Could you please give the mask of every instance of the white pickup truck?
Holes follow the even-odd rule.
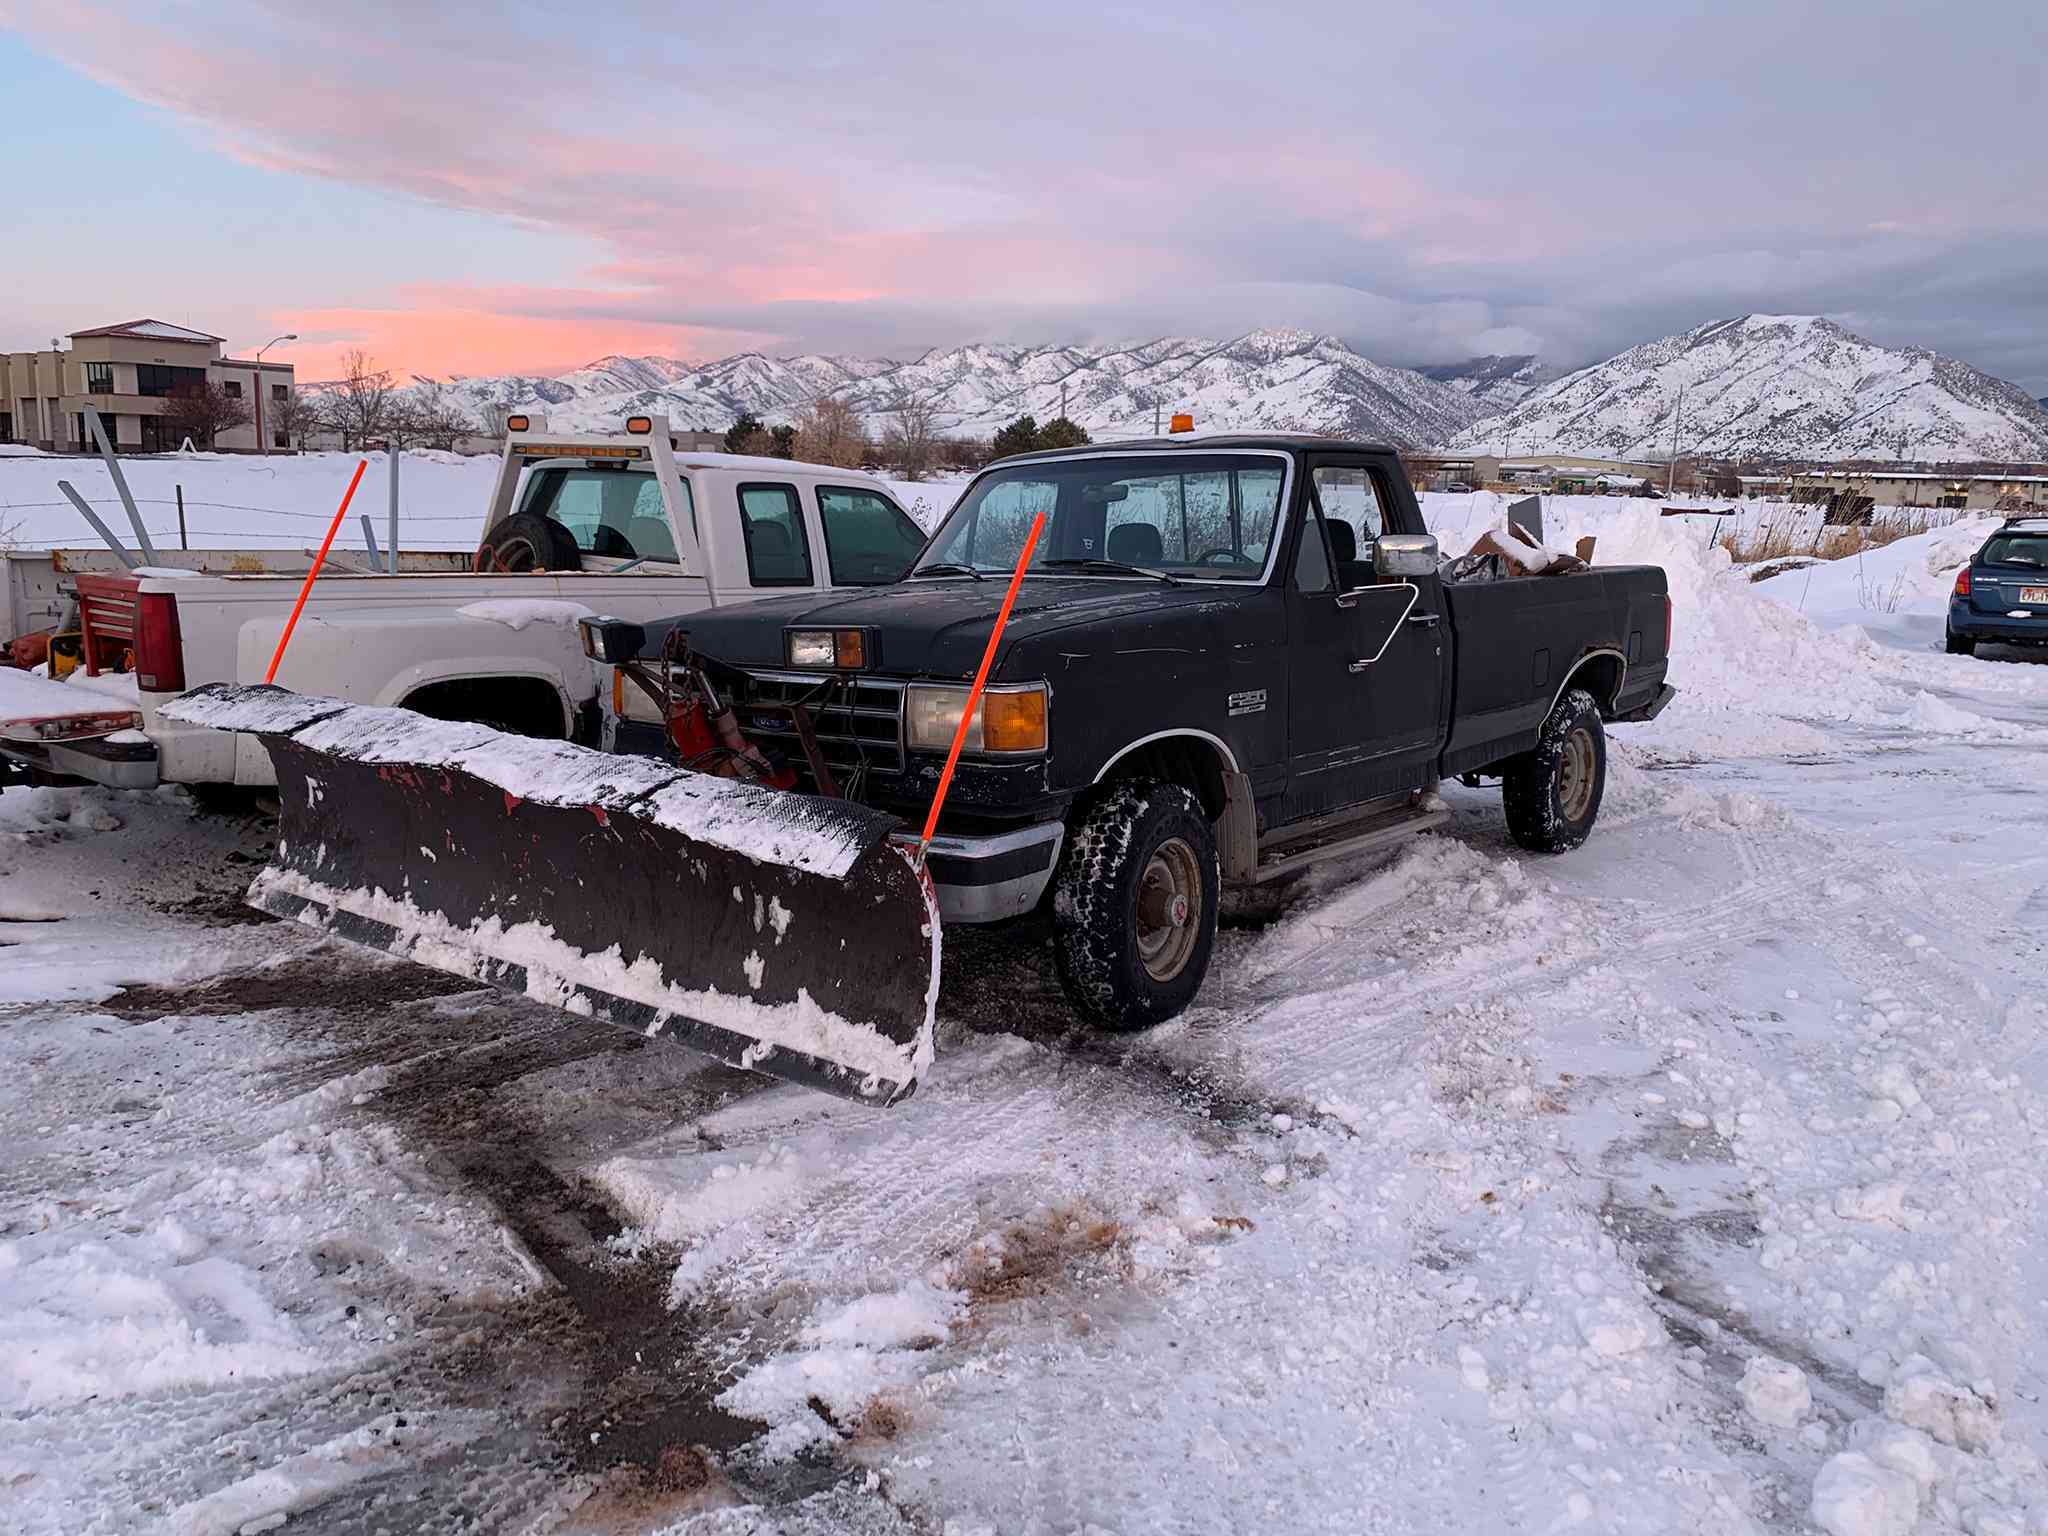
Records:
[[[514,417],[474,561],[406,554],[396,575],[332,565],[317,578],[275,680],[295,690],[367,703],[401,705],[441,719],[480,721],[527,735],[600,743],[610,720],[645,715],[651,705],[583,651],[574,619],[592,613],[646,621],[751,598],[893,582],[922,548],[924,535],[874,476],[786,460],[678,451],[663,417],[633,417],[625,433],[562,434]],[[250,739],[160,718],[158,706],[189,687],[212,681],[261,681],[305,575],[271,568],[277,552],[207,552],[207,563],[256,567],[218,574],[161,567],[125,568],[108,554],[66,577],[62,560],[29,575],[70,589],[88,655],[125,673],[77,690],[82,717],[131,684],[142,727],[101,734],[41,718],[30,728],[0,720],[0,781],[93,782],[124,788],[168,783],[259,786],[275,783],[268,755]]]

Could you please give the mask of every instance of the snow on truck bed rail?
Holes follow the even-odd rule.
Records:
[[[878,839],[877,829],[888,818],[847,805],[826,812],[811,797],[793,796],[688,771],[649,758],[611,755],[567,743],[511,735],[479,724],[433,720],[399,708],[366,706],[260,686],[214,683],[165,705],[160,713],[174,720],[228,730],[287,736],[313,750],[369,764],[455,769],[471,774],[522,800],[550,806],[622,808],[647,821],[749,859],[831,877],[842,877]]]

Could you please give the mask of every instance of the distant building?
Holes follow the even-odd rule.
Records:
[[[2048,476],[2023,472],[1949,473],[1935,471],[1810,469],[1775,478],[1770,485],[1784,487],[1791,501],[1834,506],[1859,497],[1874,505],[1976,512],[2033,510],[2048,505]]]
[[[224,339],[150,318],[70,333],[71,348],[0,354],[0,441],[30,444],[54,451],[85,452],[93,446],[83,413],[88,404],[97,410],[118,450],[147,453],[177,450],[161,420],[166,400],[213,382],[251,405],[251,423],[219,433],[214,445],[219,451],[257,451],[257,415],[274,449],[288,447],[277,406],[290,399],[295,380],[291,363],[228,358]]]

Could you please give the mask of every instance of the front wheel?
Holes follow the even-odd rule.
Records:
[[[1977,642],[1972,638],[1961,636],[1948,629],[1945,633],[1945,649],[1947,654],[1967,656],[1974,656]]]
[[[1595,698],[1585,689],[1571,689],[1559,699],[1543,725],[1536,747],[1503,765],[1503,800],[1510,837],[1521,847],[1535,852],[1556,853],[1575,849],[1585,841],[1597,816],[1604,790],[1605,766],[1604,730]]]
[[[1102,1028],[1120,1031],[1143,1029],[1183,1012],[1201,986],[1213,946],[1219,899],[1218,859],[1213,828],[1194,796],[1180,786],[1150,779],[1114,783],[1080,816],[1063,855],[1054,893],[1055,950],[1061,982],[1075,1010]]]

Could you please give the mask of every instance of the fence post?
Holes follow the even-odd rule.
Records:
[[[178,483],[175,487],[177,513],[181,550],[189,551],[189,544],[182,490],[182,484]]]
[[[398,551],[399,488],[400,461],[402,449],[397,439],[393,439],[389,444],[389,500],[386,561],[388,574],[397,575],[399,570]]]

